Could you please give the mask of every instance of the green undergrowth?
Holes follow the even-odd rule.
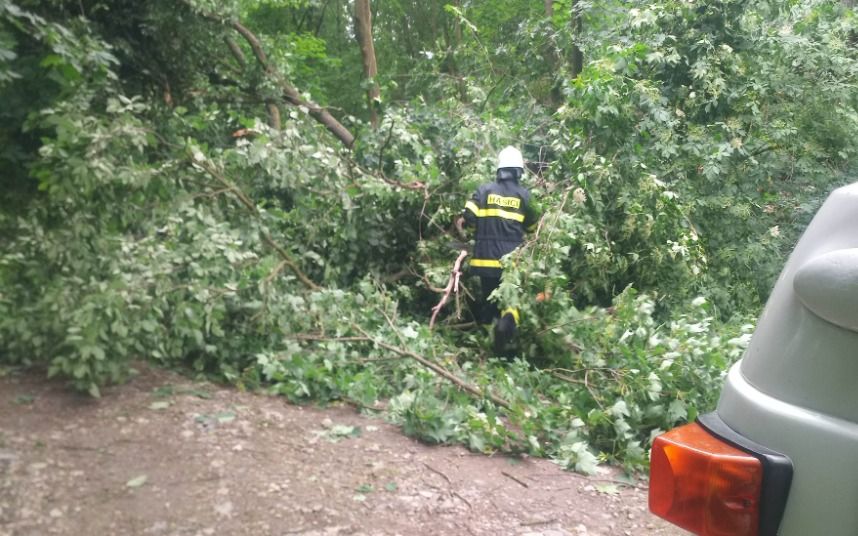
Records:
[[[565,325],[542,327],[543,332],[528,340],[537,346],[553,349],[551,354],[537,357],[540,350],[531,349],[533,358],[494,358],[484,350],[487,336],[484,332],[451,333],[444,327],[433,333],[426,325],[399,318],[395,302],[367,287],[354,296],[329,291],[314,295],[299,315],[308,319],[307,334],[293,337],[280,351],[259,353],[240,381],[250,385],[261,385],[296,402],[346,400],[358,407],[380,412],[410,435],[431,443],[462,443],[474,451],[520,453],[548,457],[567,468],[591,473],[599,462],[621,463],[630,471],[646,468],[650,441],[658,433],[713,408],[727,367],[739,357],[748,340],[752,325],[725,325],[714,321],[703,298],[688,304],[687,312],[666,323],[653,319],[654,300],[627,288],[610,309],[592,308],[576,312]],[[352,310],[348,305],[354,299],[366,311],[358,315],[329,315],[325,305]],[[433,362],[459,381],[453,381],[433,371],[410,355],[411,351]],[[396,351],[377,345],[377,340],[393,341]]]

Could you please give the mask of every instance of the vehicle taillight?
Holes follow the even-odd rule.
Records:
[[[715,437],[696,422],[675,429],[656,438],[652,447],[650,476],[649,507],[652,512],[689,531],[702,536],[754,536],[758,535],[760,516],[760,500],[763,482],[763,465],[757,458]]]

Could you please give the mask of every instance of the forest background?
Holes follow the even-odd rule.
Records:
[[[632,471],[645,468],[651,437],[714,406],[726,367],[740,357],[784,259],[830,189],[850,181],[858,143],[858,22],[850,2],[737,0],[480,0],[150,0],[1,0],[0,10],[0,365],[39,366],[97,397],[101,386],[125,380],[140,357],[246,387],[270,390],[297,402],[343,400],[401,424],[405,432],[432,443],[462,442],[475,451],[529,453],[587,473],[600,461],[619,462]],[[468,302],[476,283],[466,276],[430,330],[431,309],[441,300],[459,249],[453,221],[476,186],[492,178],[497,150],[508,144],[520,146],[530,164],[524,182],[540,200],[546,214],[525,245],[507,258],[497,302],[523,312],[516,357],[494,358],[487,332],[473,325]]]

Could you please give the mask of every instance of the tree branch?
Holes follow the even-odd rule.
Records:
[[[322,7],[319,19],[315,29],[314,36],[318,37],[322,27],[324,20],[326,11],[331,0],[326,0]]]
[[[281,130],[282,125],[280,112],[279,108],[275,102],[269,100],[266,104],[269,116],[269,125],[272,129],[277,130]]]
[[[255,216],[259,216],[259,212],[254,202],[239,188],[215,168],[211,163],[206,160],[194,160],[194,163],[198,165],[210,175],[223,185],[225,189],[232,193],[238,200],[243,205]],[[322,288],[314,282],[301,271],[297,264],[283,247],[276,243],[267,231],[261,231],[261,235],[263,242],[278,253],[282,260],[282,263],[289,267],[296,277],[306,286],[312,290],[319,290]]]
[[[397,347],[376,339],[356,324],[352,326],[363,336],[351,336],[329,337],[323,335],[303,334],[294,335],[289,338],[307,341],[360,342],[369,342],[379,347],[390,351],[404,357],[412,358],[420,364],[479,399],[487,399],[499,406],[510,410],[511,406],[509,402],[491,393],[485,392],[457,377],[443,367],[416,353],[409,350]]]
[[[303,98],[299,92],[269,60],[260,40],[254,33],[238,21],[227,22],[214,14],[202,12],[192,4],[186,2],[192,10],[204,17],[222,24],[227,24],[242,36],[248,43],[257,61],[263,69],[281,88],[284,100],[290,104],[306,109],[310,115],[324,126],[348,148],[353,146],[355,139],[354,135],[325,109],[314,102]],[[235,51],[230,45],[234,57]]]
[[[355,139],[354,135],[325,109],[314,102],[304,99],[295,87],[270,63],[259,39],[256,35],[238,21],[233,21],[229,25],[240,34],[250,46],[258,62],[265,72],[277,82],[283,92],[283,98],[292,105],[305,108],[311,116],[324,126],[348,148],[353,146]]]
[[[236,60],[242,70],[246,68],[247,64],[246,59],[244,53],[236,42],[230,37],[226,36],[224,39],[233,56]]]
[[[469,393],[480,399],[487,399],[497,405],[506,409],[511,410],[511,406],[509,402],[491,393],[482,391],[478,388],[462,380],[454,375],[446,369],[436,364],[424,357],[412,351],[394,346],[373,338],[368,333],[358,326],[353,326],[359,331],[371,342],[379,347],[404,356],[410,357],[422,365]]]
[[[280,130],[282,125],[280,111],[276,103],[269,100],[265,102],[269,118],[269,126],[273,129]],[[247,66],[246,58],[243,52],[236,42],[231,38],[227,36],[224,39],[233,56],[236,60],[242,70],[245,70]]]
[[[453,267],[449,281],[444,291],[444,295],[436,306],[432,308],[433,313],[429,325],[430,329],[433,329],[435,324],[436,319],[441,310],[448,300],[451,293],[455,291],[458,295],[459,281],[461,274],[461,265],[464,259],[468,254],[468,250],[461,250]]]

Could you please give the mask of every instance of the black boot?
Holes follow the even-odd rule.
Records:
[[[505,313],[498,321],[495,325],[494,332],[494,350],[496,355],[503,355],[509,344],[513,339],[517,330],[515,319],[512,313]]]

